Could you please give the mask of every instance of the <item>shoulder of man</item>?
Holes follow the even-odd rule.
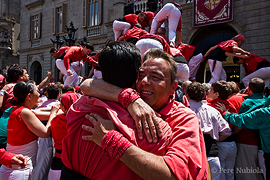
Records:
[[[172,109],[173,107],[172,112],[173,114],[177,114],[180,113],[178,114],[188,115],[192,115],[196,116],[195,112],[190,109],[190,108],[185,106],[183,103],[175,101],[173,106]]]

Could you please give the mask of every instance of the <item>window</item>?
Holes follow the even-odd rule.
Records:
[[[37,15],[33,16],[32,17],[32,37],[33,39],[37,39],[38,37],[39,27],[39,23],[38,19],[39,21],[39,16]]]
[[[30,40],[39,39],[41,36],[41,13],[39,14],[37,14],[30,17],[30,29],[29,33],[30,31],[29,38]]]
[[[58,6],[53,8],[52,23],[53,21],[52,26],[52,33],[55,34],[59,34],[64,33],[66,32],[65,27],[67,24],[67,4],[62,4],[59,6],[58,4]]]
[[[58,7],[60,8],[56,8],[56,14],[57,12],[56,19],[56,33],[58,33],[62,32],[62,26],[63,28],[62,22],[63,24],[62,17],[63,13],[62,15],[63,11],[62,13],[62,7]]]
[[[102,7],[101,9],[102,1],[103,0],[84,0],[83,15],[83,26],[86,27],[90,27],[97,26],[101,24],[101,15]]]
[[[94,26],[98,25],[98,14],[99,16],[98,9],[98,2],[94,0],[89,0],[88,7],[89,11],[87,12],[89,13],[88,16],[89,17],[88,22],[88,26]]]

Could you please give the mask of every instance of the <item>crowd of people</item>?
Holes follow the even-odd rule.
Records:
[[[60,72],[58,82],[54,81],[53,72],[48,72],[46,78],[39,84],[29,78],[26,68],[19,64],[14,64],[9,67],[6,74],[0,75],[0,105],[1,109],[0,128],[0,179],[32,180],[71,180],[108,179],[112,180],[127,179],[211,179],[215,180],[270,179],[270,141],[268,117],[270,117],[269,100],[270,88],[266,82],[270,77],[269,62],[265,59],[244,50],[240,47],[245,41],[244,35],[239,34],[210,48],[204,55],[193,46],[181,42],[182,8],[178,3],[167,3],[157,14],[150,12],[142,12],[127,15],[114,21],[113,26],[116,41],[110,41],[93,56],[89,55],[95,48],[89,43],[80,46],[64,47],[59,49],[52,48],[49,53],[56,61],[56,65]],[[234,56],[234,63],[243,64],[247,75],[243,80],[245,88],[240,90],[239,83],[226,80],[226,73],[221,64],[229,56]],[[212,78],[209,83],[196,83],[196,76],[199,66],[204,60],[208,60]],[[80,78],[79,74],[84,64],[83,61],[91,63],[92,68],[87,79]],[[164,22],[167,18],[169,32],[167,39]],[[144,28],[149,27],[149,33]]]

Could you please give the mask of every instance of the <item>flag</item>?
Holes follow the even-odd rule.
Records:
[[[213,24],[227,22],[232,20],[232,11],[233,7],[232,4],[232,0],[194,0],[194,26],[200,26]]]

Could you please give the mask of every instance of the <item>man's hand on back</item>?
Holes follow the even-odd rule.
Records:
[[[135,122],[137,129],[139,139],[143,139],[143,135],[142,130],[144,131],[147,139],[149,143],[153,142],[156,143],[158,139],[157,135],[158,136],[161,137],[162,135],[162,130],[159,124],[159,122],[160,118],[158,117],[157,116],[156,112],[146,103],[140,98],[139,98],[133,102],[128,106],[128,110],[131,115],[135,121]]]

